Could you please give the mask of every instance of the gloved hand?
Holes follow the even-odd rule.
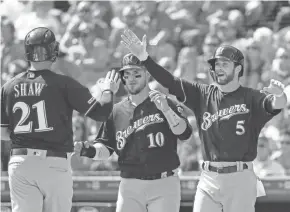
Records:
[[[74,155],[78,156],[78,157],[82,156],[89,157],[89,158],[94,157],[95,153],[95,148],[92,146],[91,146],[90,142],[86,141],[82,142],[84,141],[78,141],[74,143]]]
[[[281,83],[281,82],[277,80],[271,79],[270,84],[268,87],[264,87],[263,90],[264,91],[271,94],[278,96],[283,95],[284,93],[284,91],[285,85]]]
[[[114,95],[115,94],[116,94],[119,88],[119,87],[121,80],[120,76],[118,72],[114,70],[108,72],[105,78],[101,78],[97,81],[97,85],[100,89],[102,92],[107,91],[112,91]]]
[[[149,93],[149,98],[150,96],[151,101],[153,101],[158,109],[164,113],[165,112],[169,110],[170,108],[167,101],[166,95],[160,92],[155,90],[151,90]]]

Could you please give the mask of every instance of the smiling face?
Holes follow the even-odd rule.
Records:
[[[232,81],[234,79],[235,75],[235,64],[231,61],[227,59],[223,58],[217,58],[215,62],[215,71],[217,79],[217,83],[221,85],[225,85]]]
[[[125,86],[130,95],[135,95],[139,93],[147,86],[148,82],[149,76],[146,72],[146,71],[140,68],[141,69],[137,69],[133,68],[135,69],[130,69],[124,70],[124,73],[123,78],[125,82]]]

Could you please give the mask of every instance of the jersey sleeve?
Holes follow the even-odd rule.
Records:
[[[196,82],[191,83],[185,80],[175,77],[169,72],[161,66],[154,62],[149,56],[145,62],[144,60],[144,64],[148,71],[156,81],[160,83],[165,88],[169,89],[169,93],[177,97],[177,99],[195,112],[197,111],[203,96],[202,94],[206,92],[208,85],[201,84]]]
[[[103,122],[101,125],[100,130],[99,130],[96,138],[94,143],[101,143],[107,147],[111,154],[114,152],[116,144],[115,134],[115,130],[113,120],[113,113],[111,113],[107,121]]]
[[[274,96],[271,94],[266,93],[262,91],[255,90],[253,93],[252,99],[253,107],[253,113],[259,118],[257,119],[264,122],[264,124],[272,118],[281,112],[281,109],[275,110],[272,107],[272,103]]]
[[[89,89],[78,82],[71,78],[66,78],[68,79],[66,85],[67,98],[69,103],[72,108],[82,114],[84,114],[96,121],[105,121],[108,117],[111,111],[112,107],[110,107],[106,104],[102,105],[92,96]],[[112,103],[109,104],[112,106]]]
[[[7,112],[7,107],[5,99],[6,99],[5,94],[5,90],[3,86],[1,89],[1,127],[9,127],[9,120]]]

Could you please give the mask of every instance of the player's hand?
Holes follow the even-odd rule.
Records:
[[[101,78],[97,81],[97,85],[101,90],[102,92],[107,91],[111,91],[115,94],[116,94],[119,88],[119,87],[121,80],[119,73],[115,70],[113,70],[108,72],[105,78]]]
[[[169,105],[168,104],[166,95],[158,91],[154,90],[153,90],[149,92],[149,96],[151,100],[152,101],[154,102],[157,108],[163,112],[165,112],[170,109]]]
[[[282,95],[285,87],[285,85],[281,83],[282,82],[272,79],[271,78],[270,85],[268,87],[264,87],[263,90],[264,91],[271,94],[278,96]]]
[[[81,156],[82,149],[85,148],[89,148],[90,144],[88,141],[83,141],[85,142],[81,141],[76,141],[78,142],[74,142],[74,154],[78,156]]]
[[[121,44],[123,45],[130,50],[130,52],[134,54],[140,61],[143,61],[147,59],[148,55],[146,48],[147,48],[146,35],[143,36],[142,41],[136,36],[136,34],[129,29],[126,29],[122,35],[121,36],[122,39]]]

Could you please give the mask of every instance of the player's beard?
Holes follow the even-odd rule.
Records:
[[[126,88],[126,89],[130,95],[136,95],[140,93],[146,86],[146,84],[147,84],[145,80],[143,81],[142,82],[131,85],[130,84],[125,86]]]
[[[224,75],[220,77],[217,75],[216,74],[216,79],[218,80],[216,80],[219,85],[225,85],[232,81],[234,78],[234,71],[233,71],[229,74],[228,74],[224,72]]]

